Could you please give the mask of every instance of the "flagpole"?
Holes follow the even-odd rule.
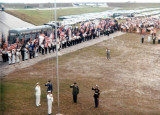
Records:
[[[58,50],[57,37],[57,23],[56,19],[57,21],[56,16],[56,0],[55,0],[54,7],[55,11],[54,9],[55,13],[55,30],[56,44],[56,63],[57,77],[57,99],[58,109],[57,107],[58,111],[58,114],[56,115],[60,114],[60,110],[59,99],[59,78],[58,65]]]

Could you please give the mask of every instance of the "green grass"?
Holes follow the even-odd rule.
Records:
[[[7,10],[6,12],[15,16],[23,20],[33,24],[36,25],[41,25],[48,22],[52,20],[53,22],[54,18],[54,10],[24,10],[18,9],[20,10]],[[76,8],[62,9],[58,9],[57,12],[57,18],[61,16],[72,15],[87,13],[100,12],[112,9],[113,8],[97,7],[84,7],[82,8]]]

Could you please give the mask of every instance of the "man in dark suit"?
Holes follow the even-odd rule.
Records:
[[[74,103],[77,103],[77,96],[79,93],[79,88],[77,84],[76,83],[76,82],[69,87],[72,88],[73,88],[72,95],[73,93],[73,99]]]
[[[99,104],[99,99],[100,91],[98,87],[99,87],[97,84],[95,88],[93,88],[91,89],[95,91],[93,98],[94,97],[95,104],[95,108],[97,108]]]
[[[47,93],[49,91],[51,91],[52,94],[53,88],[53,87],[50,80],[48,80],[48,82],[44,85],[48,87],[47,89]]]

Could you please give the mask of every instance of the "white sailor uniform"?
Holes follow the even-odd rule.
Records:
[[[15,59],[16,55],[15,57],[16,53],[15,55],[15,49],[13,49],[12,52],[12,64],[15,64],[16,57]]]
[[[40,102],[41,93],[41,89],[39,85],[38,84],[35,88],[35,92],[36,100],[36,106],[40,106],[41,105]]]
[[[48,114],[51,114],[52,112],[52,108],[53,98],[52,94],[48,94],[47,96],[48,108]]]

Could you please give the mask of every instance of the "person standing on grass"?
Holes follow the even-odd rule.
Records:
[[[110,57],[110,49],[108,48],[106,50],[107,58],[109,61]]]
[[[48,87],[47,90],[47,91],[51,91],[52,94],[53,88],[50,80],[48,80],[48,82],[44,85]]]
[[[72,95],[73,93],[73,102],[76,103],[77,103],[77,96],[79,93],[79,88],[77,84],[76,83],[76,82],[69,87],[72,88],[73,88]]]
[[[53,94],[52,96],[51,91],[48,91],[47,97],[48,109],[48,115],[51,115],[52,113],[52,104],[54,99],[53,98]]]
[[[100,93],[99,86],[97,84],[95,88],[91,87],[93,88],[91,89],[95,91],[93,98],[94,97],[95,104],[95,108],[97,108],[99,104],[99,97]]]
[[[41,89],[39,83],[39,81],[36,85],[35,90],[36,101],[36,105],[37,107],[41,105],[40,102],[41,93]]]

